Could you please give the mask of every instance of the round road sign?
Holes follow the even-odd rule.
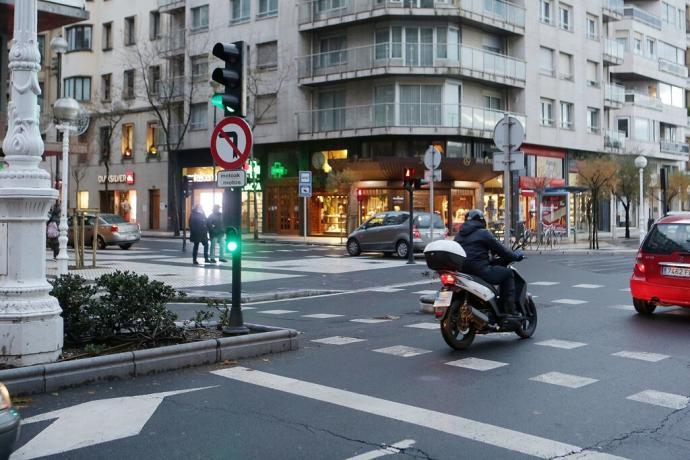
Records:
[[[496,147],[504,153],[512,152],[518,149],[522,144],[524,140],[525,132],[521,122],[516,117],[510,116],[504,116],[496,125],[494,129],[493,138]]]
[[[227,169],[238,169],[243,165],[249,156],[252,145],[252,134],[250,126],[243,118],[233,116],[222,119],[216,126],[212,134],[210,146],[212,155],[217,165]]]

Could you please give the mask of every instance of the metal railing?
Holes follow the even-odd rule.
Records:
[[[429,0],[306,0],[298,3],[298,18],[300,25],[323,20],[337,19],[356,14],[369,12],[389,8],[396,8],[410,10],[421,9],[434,10],[431,14],[436,15],[444,11],[453,14],[457,13],[458,7],[453,2]]]
[[[625,86],[610,83],[606,83],[604,88],[605,98],[606,101],[621,104],[625,102]]]
[[[690,146],[686,143],[682,143],[662,140],[660,143],[660,148],[661,152],[682,155],[690,153]]]
[[[186,33],[185,29],[177,29],[179,30],[174,30],[167,34],[162,37],[161,42],[161,52],[170,52],[175,51],[184,50],[186,42]]]
[[[661,58],[659,58],[659,70],[674,75],[684,78],[688,78],[688,68],[680,64]]]
[[[501,0],[460,0],[460,9],[487,17],[513,26],[525,28],[525,7]]]
[[[487,77],[497,77],[525,82],[526,65],[525,61],[508,56],[464,45],[425,44],[382,43],[362,47],[331,51],[298,58],[298,78],[311,78],[336,74],[382,68],[409,67],[425,67],[438,69],[440,67],[456,68],[480,73]]]
[[[624,0],[603,0],[603,9],[611,12],[618,15],[622,16],[624,13]]]
[[[630,91],[625,93],[625,100],[626,104],[630,104],[651,109],[660,111],[663,110],[663,105],[661,99],[643,94]]]
[[[175,76],[164,80],[158,80],[153,82],[152,87],[152,95],[153,95],[161,99],[176,98],[184,95],[185,85],[185,76]]]
[[[657,16],[650,13],[635,6],[630,5],[624,7],[624,16],[629,17],[636,21],[640,22],[660,30],[662,29],[662,23],[661,18]]]
[[[625,149],[625,141],[626,137],[624,132],[612,130],[604,130],[604,147],[612,149]]]
[[[454,128],[477,132],[477,136],[490,137],[497,122],[503,118],[505,111],[454,104],[426,103],[382,103],[367,105],[324,109],[301,112],[297,112],[298,128],[299,134],[320,133],[337,131],[400,127],[411,128]],[[525,124],[525,115],[512,114]]]
[[[609,39],[608,38],[604,40],[604,56],[610,58],[610,60],[623,61],[625,54],[625,45],[615,40]]]

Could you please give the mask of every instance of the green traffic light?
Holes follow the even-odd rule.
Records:
[[[220,93],[216,93],[211,97],[211,101],[212,105],[221,109],[224,109],[230,112],[236,112],[233,108],[229,106],[224,104],[224,94]]]
[[[232,240],[228,241],[227,240],[226,246],[227,250],[232,253],[233,252],[235,252],[238,248],[238,244],[236,241]]]

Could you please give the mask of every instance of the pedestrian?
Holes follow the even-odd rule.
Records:
[[[193,244],[193,264],[198,265],[197,257],[199,244],[202,243],[204,250],[204,258],[206,263],[210,263],[208,255],[208,232],[207,219],[202,207],[201,204],[197,204],[193,209],[191,213],[189,222],[190,234],[190,240]]]
[[[223,221],[223,217],[220,205],[214,205],[212,214],[208,218],[208,226],[210,238],[210,262],[215,263],[216,261],[214,257],[216,243],[219,247],[219,262],[228,262],[225,258],[225,227]]]
[[[47,225],[46,233],[48,245],[52,249],[53,253],[53,260],[56,260],[59,253],[59,239],[58,241],[59,233],[59,229],[57,224],[56,219],[51,217]]]

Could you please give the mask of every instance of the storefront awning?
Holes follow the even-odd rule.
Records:
[[[402,180],[404,168],[415,168],[417,177],[422,177],[425,167],[419,160],[412,158],[391,157],[386,159],[361,161],[344,160],[329,160],[334,171],[350,170],[356,175],[358,180],[384,180],[393,181]],[[497,173],[493,171],[490,163],[476,163],[474,159],[469,165],[465,165],[463,159],[444,159],[441,167],[443,181],[461,181],[484,182],[496,177]]]

